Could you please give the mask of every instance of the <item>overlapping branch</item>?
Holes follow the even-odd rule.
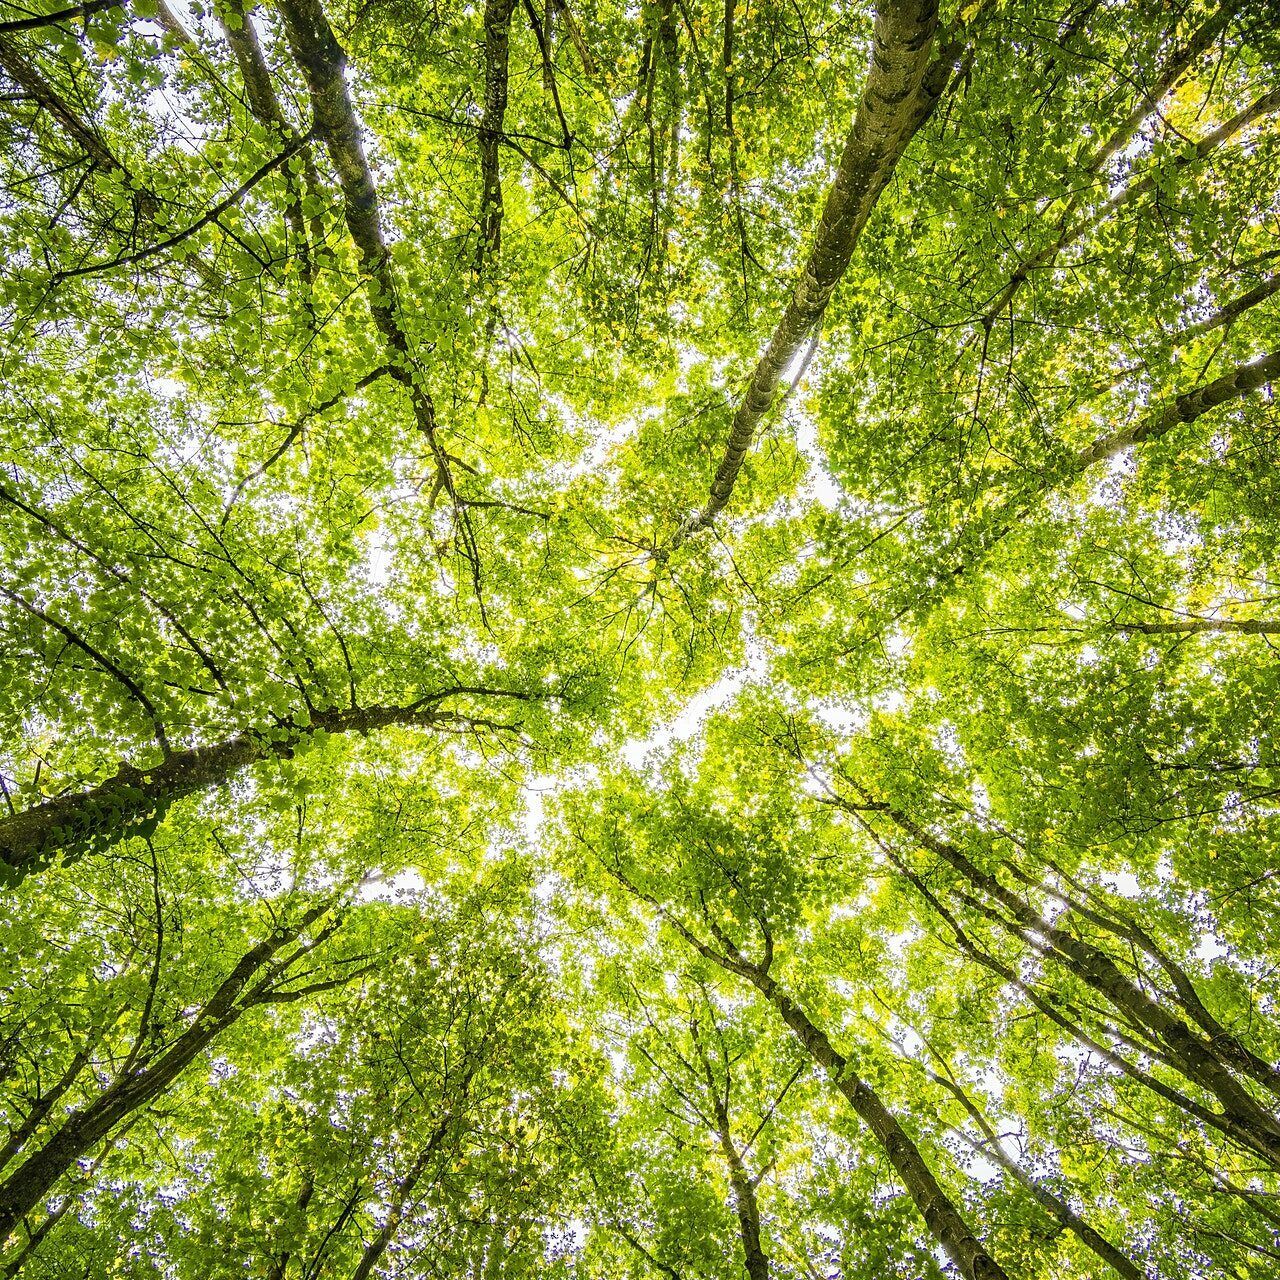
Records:
[[[618,866],[602,861],[602,865],[631,893],[651,906],[694,950],[725,971],[749,981],[775,1009],[808,1054],[823,1070],[874,1136],[912,1198],[928,1229],[967,1280],[1008,1280],[1005,1271],[987,1251],[959,1209],[942,1188],[914,1141],[871,1085],[858,1075],[847,1058],[836,1050],[828,1037],[772,975],[773,942],[766,930],[764,956],[759,962],[748,958],[706,912],[703,919],[715,942],[710,944],[656,898],[635,886]]]
[[[41,15],[34,15],[29,18],[0,22],[0,34],[17,33],[59,24],[77,19],[84,19],[96,13],[123,6],[124,0],[86,0],[86,3]]]
[[[264,180],[305,147],[310,135],[294,137],[282,151],[264,163],[238,187],[216,203],[202,215],[186,227],[171,235],[142,249],[99,262],[91,263],[56,272],[52,278],[52,283],[57,284],[69,279],[100,273],[135,264],[168,251],[190,239],[205,228],[218,222],[220,217],[239,204]]]
[[[297,992],[282,985],[291,979],[293,966],[335,932],[341,921],[335,917],[321,926],[309,942],[286,951],[333,909],[326,901],[309,907],[288,924],[282,922],[268,937],[244,954],[205,1004],[195,1011],[183,1033],[147,1062],[118,1072],[90,1101],[67,1111],[35,1151],[30,1152],[0,1186],[0,1241],[4,1241],[28,1213],[36,1207],[70,1169],[132,1115],[168,1090],[214,1040],[253,1007],[295,997]],[[339,985],[351,974],[319,985]]]
[[[220,12],[218,18],[219,26],[236,60],[244,86],[249,107],[254,117],[273,131],[287,147],[298,141],[298,133],[285,114],[275,90],[270,71],[250,15],[240,6],[238,25],[232,26]],[[314,268],[301,194],[293,174],[287,175],[288,193],[284,214],[299,247],[305,279],[310,282]],[[314,198],[319,192],[319,182],[309,144],[300,148],[308,190]],[[323,225],[317,213],[311,220],[311,237],[318,246],[323,240]]]
[[[832,801],[846,810],[888,855],[891,851],[868,814],[881,813],[921,848],[931,852],[959,874],[968,888],[955,891],[956,899],[1065,968],[1111,1006],[1142,1043],[1142,1048],[1219,1102],[1223,1124],[1232,1135],[1275,1168],[1280,1168],[1280,1119],[1262,1104],[1233,1073],[1239,1055],[1224,1053],[1214,1041],[1202,1036],[1124,972],[1107,952],[1057,921],[1048,920],[1027,898],[1004,885],[996,875],[979,867],[961,847],[924,827],[890,804],[875,801],[858,785],[861,803],[847,803],[836,795]],[[1276,1073],[1251,1055],[1243,1073],[1254,1078],[1261,1074],[1269,1088],[1276,1086]],[[895,853],[893,860],[902,870],[905,865]],[[923,882],[911,876],[918,889]]]
[[[898,616],[936,600],[945,585],[961,575],[977,572],[994,549],[1047,495],[1076,483],[1093,466],[1114,457],[1129,448],[1158,440],[1176,427],[1194,421],[1213,410],[1261,390],[1280,375],[1280,349],[1232,367],[1211,382],[1176,395],[1129,426],[1099,436],[1088,445],[1073,452],[1064,451],[1058,462],[1032,474],[1003,494],[993,494],[989,514],[945,544],[940,556],[948,560],[929,596],[903,606]],[[1196,625],[1163,627],[1153,623],[1153,630],[1234,630],[1246,633],[1265,633],[1268,625],[1256,622],[1232,627],[1216,622],[1211,626]]]

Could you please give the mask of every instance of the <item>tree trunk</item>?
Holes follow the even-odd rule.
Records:
[[[744,1267],[750,1280],[769,1280],[770,1272],[769,1263],[761,1243],[761,1224],[754,1183],[748,1174],[733,1139],[728,1108],[724,1097],[719,1092],[708,1060],[699,1043],[698,1048],[706,1076],[707,1090],[715,1116],[717,1136],[728,1168],[735,1209],[739,1222],[744,1258]]]
[[[1143,1028],[1167,1053],[1169,1062],[1188,1079],[1214,1096],[1237,1127],[1251,1132],[1274,1166],[1280,1169],[1280,1124],[1234,1076],[1206,1041],[1132,982],[1104,951],[1047,921],[1026,901],[1003,885],[996,877],[979,869],[960,848],[927,832],[897,810],[885,810],[896,824],[962,874],[970,883],[1005,908],[1026,931],[1040,937],[1063,959],[1069,969],[1135,1025]]]
[[[363,734],[392,725],[429,727],[459,719],[452,714],[416,704],[408,707],[375,707],[314,713],[308,726],[289,723],[274,736],[246,731],[212,745],[170,751],[158,765],[145,768],[123,763],[113,777],[88,790],[48,800],[0,820],[0,884],[15,884],[62,852],[72,861],[90,850],[107,847],[163,815],[175,800],[220,785],[253,763],[273,756],[288,756],[301,740],[318,731]]]
[[[933,1235],[967,1280],[1008,1280],[1005,1272],[984,1248],[956,1206],[939,1185],[916,1145],[870,1085],[857,1076],[823,1033],[769,975],[754,965],[746,975],[776,1008],[813,1059],[820,1064],[882,1146]]]
[[[514,8],[514,0],[487,0],[484,12],[484,47],[485,69],[484,105],[479,134],[481,166],[480,238],[477,253],[477,270],[481,269],[486,254],[498,254],[501,242],[501,226],[504,212],[499,153],[508,98],[508,73],[510,22]]]
[[[309,908],[293,926],[278,928],[272,935],[245,954],[180,1037],[147,1067],[117,1078],[91,1102],[70,1114],[56,1131],[0,1185],[0,1243],[6,1239],[28,1213],[40,1203],[62,1176],[132,1113],[160,1097],[217,1036],[264,996],[236,1003],[247,985],[282,948],[293,942],[330,907],[326,904]]]
[[[830,188],[813,247],[788,303],[733,418],[725,450],[704,507],[684,522],[670,542],[676,548],[691,534],[710,525],[728,503],[736,478],[759,424],[772,405],[780,380],[825,312],[834,289],[847,268],[863,228],[908,144],[931,114],[951,72],[948,50],[933,64],[928,60],[937,23],[936,0],[884,0],[876,14],[873,53],[865,87],[834,181]]]
[[[975,1151],[992,1159],[1030,1193],[1039,1205],[1125,1280],[1146,1280],[1145,1273],[1071,1208],[1069,1204],[1029,1175],[1002,1147],[1000,1138],[977,1106],[954,1080],[929,1072],[930,1077],[954,1095],[985,1136],[985,1144],[969,1143]]]
[[[429,445],[441,483],[454,507],[459,535],[484,620],[480,560],[466,508],[461,504],[454,486],[449,455],[438,440],[435,405],[401,319],[398,282],[385,237],[377,189],[364,151],[361,128],[350,97],[346,76],[346,54],[337,39],[318,0],[281,0],[280,9],[292,54],[305,75],[317,131],[338,174],[348,231],[359,253],[368,308],[390,359],[390,375],[409,392],[416,424]]]

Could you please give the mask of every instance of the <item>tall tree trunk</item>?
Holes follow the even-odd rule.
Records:
[[[452,1117],[446,1115],[437,1125],[407,1172],[395,1185],[385,1222],[365,1248],[350,1280],[368,1280],[394,1238],[400,1226],[410,1197],[425,1171],[433,1154],[441,1145],[448,1132]]]
[[[826,1070],[834,1084],[877,1139],[912,1198],[932,1235],[936,1238],[966,1280],[1008,1280],[1005,1272],[986,1250],[958,1208],[943,1191],[918,1148],[873,1088],[850,1069],[847,1060],[833,1048],[828,1038],[766,972],[755,966],[746,976],[778,1010],[782,1018],[813,1059]]]
[[[711,1103],[717,1137],[729,1171],[730,1184],[743,1248],[743,1261],[749,1280],[770,1280],[769,1262],[761,1242],[761,1224],[758,1203],[755,1191],[756,1184],[749,1175],[733,1138],[727,1099],[729,1088],[727,1078],[723,1094],[718,1087],[712,1067],[700,1041],[694,1024],[690,1029],[702,1064],[708,1097]]]
[[[978,1107],[954,1080],[929,1071],[929,1076],[955,1096],[985,1137],[985,1144],[972,1143],[974,1151],[993,1160],[1031,1194],[1039,1205],[1125,1280],[1146,1280],[1145,1274],[1132,1260],[1113,1245],[1075,1211],[1069,1204],[1027,1173],[1003,1148],[1000,1138]]]
[[[1269,1164],[1273,1157],[1252,1129],[1242,1127],[1229,1115],[1213,1111],[1133,1063],[1098,1040],[1075,1019],[1068,1017],[1027,982],[1009,965],[979,947],[950,910],[912,869],[894,853],[891,846],[881,844],[889,860],[916,889],[935,912],[947,925],[961,951],[978,965],[997,975],[1012,989],[1024,996],[1032,1007],[1068,1037],[1120,1073],[1140,1084],[1191,1118],[1229,1138]]]
[[[769,1262],[761,1243],[761,1230],[759,1209],[754,1186],[736,1155],[731,1144],[723,1149],[730,1166],[730,1179],[744,1253],[744,1267],[750,1280],[769,1280],[770,1274]]]
[[[1166,1060],[1186,1078],[1215,1097],[1236,1126],[1251,1132],[1274,1166],[1280,1169],[1280,1123],[1236,1078],[1207,1041],[1128,978],[1111,957],[1097,947],[1045,919],[1030,903],[974,864],[959,847],[928,832],[899,811],[886,806],[888,816],[923,847],[938,855],[974,886],[1005,909],[1019,926],[1019,937],[1038,936],[1070,971],[1103,997],[1131,1024],[1140,1028],[1165,1050]],[[1002,925],[1004,918],[994,914],[995,923]]]
[[[499,153],[508,98],[508,74],[510,26],[515,0],[486,0],[484,15],[484,56],[485,64],[484,107],[479,133],[481,168],[480,238],[477,250],[477,271],[481,270],[486,254],[496,255],[500,248],[504,210]]]
[[[769,974],[773,952],[772,941],[767,937],[764,963],[751,963],[712,923],[711,928],[724,950],[719,951],[699,937],[651,896],[637,889],[615,867],[610,870],[634,894],[650,904],[699,953],[726,971],[750,981],[777,1011],[812,1059],[816,1062],[870,1130],[909,1193],[927,1227],[966,1280],[1008,1280],[1007,1274],[987,1251],[958,1208],[941,1187],[918,1148],[870,1084],[861,1079],[825,1035]]]
[[[931,114],[951,74],[955,50],[946,50],[933,64],[928,60],[937,23],[936,0],[884,0],[876,14],[873,53],[863,94],[826,202],[814,243],[788,303],[733,418],[723,456],[713,480],[706,505],[683,523],[670,542],[677,547],[691,534],[710,525],[728,503],[737,476],[759,424],[771,406],[782,377],[825,312],[832,293],[848,266],[861,233],[908,144]]]
[[[438,438],[435,404],[402,322],[400,289],[385,236],[378,193],[365,152],[360,123],[355,113],[346,78],[346,54],[337,39],[318,0],[280,0],[280,10],[294,58],[304,72],[318,135],[323,141],[339,179],[348,231],[359,253],[368,308],[389,356],[390,374],[410,395],[416,425],[427,442],[441,482],[453,506],[464,555],[469,564],[475,593],[483,615],[480,560],[470,521],[454,487],[449,455]]]
[[[250,15],[243,4],[237,2],[234,11],[238,16],[238,25],[233,26],[221,12],[216,15],[220,30],[232,51],[243,81],[250,110],[255,118],[274,132],[283,143],[297,140],[297,132],[284,113],[275,90],[270,71]],[[313,264],[302,198],[295,176],[287,172],[286,219],[298,245],[304,278],[309,284],[313,275]],[[309,146],[301,150],[309,193],[314,197],[319,195],[319,182]],[[318,244],[323,240],[323,225],[318,216],[312,221],[312,232]]]

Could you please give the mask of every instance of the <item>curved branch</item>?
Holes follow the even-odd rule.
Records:
[[[248,485],[259,479],[288,451],[301,435],[307,424],[315,417],[334,407],[343,400],[366,388],[379,378],[392,374],[391,365],[381,365],[362,377],[350,388],[341,390],[304,412],[289,428],[283,441],[262,464],[246,475],[236,486],[226,504],[220,524],[220,528],[225,526],[234,506]]]
[[[1179,341],[1200,336],[1222,326],[1231,324],[1241,315],[1263,302],[1280,289],[1280,273],[1272,273],[1266,277],[1254,288],[1224,304],[1210,316],[1182,330],[1176,335]]]
[[[68,643],[79,649],[99,667],[120,684],[145,711],[151,723],[156,740],[167,755],[169,748],[164,727],[157,708],[137,682],[107,656],[72,629],[7,587],[0,585],[0,593],[33,617],[61,635]]]
[[[225,197],[189,226],[166,238],[143,249],[111,259],[53,273],[52,283],[57,284],[69,279],[102,272],[143,261],[175,247],[215,222],[225,213],[238,204],[261,182],[303,148],[310,139],[309,135],[294,138],[280,153],[262,165],[235,190]]]
[[[0,1240],[7,1238],[16,1226],[81,1158],[109,1136],[118,1125],[142,1107],[163,1095],[220,1033],[236,1022],[247,1010],[270,999],[271,991],[245,991],[249,984],[259,973],[278,974],[287,970],[297,956],[272,964],[273,958],[330,910],[330,903],[321,903],[306,910],[292,926],[280,925],[268,938],[244,954],[206,1003],[193,1015],[186,1029],[160,1057],[139,1070],[118,1074],[93,1100],[64,1116],[56,1130],[0,1186]],[[317,933],[317,941],[333,932],[334,924]]]

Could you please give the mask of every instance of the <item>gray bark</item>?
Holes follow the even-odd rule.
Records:
[[[1076,454],[1073,474],[1077,474],[1098,462],[1113,457],[1133,445],[1158,439],[1179,424],[1192,421],[1212,409],[1257,390],[1280,374],[1280,349],[1234,368],[1212,382],[1176,397],[1170,404],[1142,419],[1132,426],[1099,438]]]
[[[718,966],[751,982],[774,1007],[813,1060],[825,1070],[829,1078],[873,1134],[910,1195],[931,1234],[955,1264],[965,1280],[1008,1280],[1007,1273],[989,1254],[956,1205],[942,1189],[917,1146],[873,1088],[856,1074],[826,1036],[769,974],[773,945],[767,941],[765,962],[756,965],[731,946],[721,933],[717,936],[725,950],[720,952],[701,939],[651,897],[641,893],[615,870],[615,874],[629,890],[651,904],[694,949]]]
[[[972,884],[1004,908],[1024,933],[1042,938],[1047,948],[1064,962],[1067,968],[1105,999],[1135,1027],[1141,1027],[1165,1052],[1167,1061],[1185,1077],[1215,1097],[1235,1127],[1252,1135],[1254,1148],[1266,1152],[1269,1163],[1280,1169],[1280,1122],[1237,1080],[1212,1045],[1128,978],[1111,957],[1092,944],[1046,920],[1029,903],[972,862],[961,849],[923,829],[899,811],[886,807],[885,811],[899,827],[962,874]]]
[[[479,132],[481,167],[480,241],[477,256],[477,268],[482,267],[486,253],[497,254],[501,241],[501,226],[504,213],[499,154],[508,97],[508,71],[510,24],[515,0],[487,0],[484,12],[485,45],[485,78],[484,109]]]

